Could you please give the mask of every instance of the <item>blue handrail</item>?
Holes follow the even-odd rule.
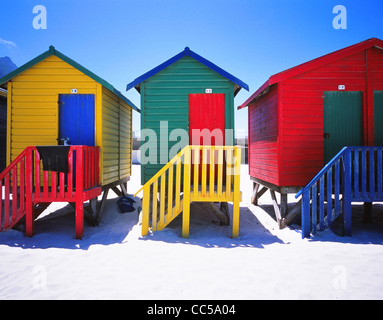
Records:
[[[321,177],[327,172],[328,172],[329,168],[333,167],[336,162],[343,156],[346,149],[350,147],[345,147],[341,149],[338,154],[333,157],[322,169],[307,185],[298,192],[295,196],[296,199],[303,194],[306,190],[311,188],[314,184],[318,182]]]
[[[311,233],[315,233],[317,229],[322,230],[329,226],[340,213],[343,213],[344,225],[344,233],[351,236],[351,204],[353,201],[362,202],[370,202],[383,201],[383,147],[344,147],[327,165],[303,188],[296,194],[296,198],[302,196],[302,237],[309,237]]]

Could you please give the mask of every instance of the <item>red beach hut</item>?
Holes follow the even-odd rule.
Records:
[[[276,215],[282,227],[286,221],[287,211],[287,194],[297,192],[303,187],[321,170],[323,166],[345,146],[383,146],[383,40],[373,38],[326,55],[271,76],[264,84],[241,105],[237,109],[248,107],[249,157],[249,173],[254,185],[253,200],[255,204],[262,194],[269,189],[275,201],[275,191],[282,195],[280,206],[275,202]]]

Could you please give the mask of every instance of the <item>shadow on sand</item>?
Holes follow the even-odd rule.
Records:
[[[86,250],[93,245],[109,245],[122,243],[126,237],[138,221],[138,216],[137,211],[121,214],[117,206],[118,197],[111,199],[107,199],[105,205],[105,213],[99,226],[91,226],[85,219],[84,226],[84,236],[82,240],[75,239],[75,218],[74,209],[68,204],[63,204],[58,209],[50,208],[51,212],[48,214],[38,218],[35,222],[35,235],[31,238],[25,236],[22,229],[18,230],[11,230],[6,232],[0,233],[0,244],[27,249],[46,249],[50,248],[79,249]],[[138,202],[135,207],[141,205]]]
[[[383,204],[378,203],[374,203],[372,207],[371,217],[371,221],[366,221],[364,214],[364,203],[354,203],[352,206],[352,236],[344,236],[343,231],[343,217],[339,216],[332,224],[330,228],[316,233],[317,234],[311,236],[310,241],[322,241],[356,244],[383,244]],[[273,206],[269,204],[263,204],[258,206],[263,210],[277,223]],[[301,215],[298,215],[289,227],[292,229],[301,229]],[[289,205],[289,211],[294,207],[295,203]]]
[[[142,237],[141,240],[146,241],[158,241],[200,246],[206,248],[236,248],[240,247],[257,248],[263,248],[268,245],[276,243],[285,243],[280,239],[271,233],[257,218],[247,207],[241,207],[240,212],[240,235],[238,239],[232,239],[232,226],[220,226],[217,219],[212,213],[207,210],[203,210],[192,203],[191,207],[189,240],[182,238],[182,216],[178,217],[162,231],[150,233],[147,237]],[[232,213],[232,206],[229,202],[229,208],[230,216]],[[231,215],[229,220],[232,221]]]
[[[119,198],[113,198],[106,201],[104,218],[98,227],[92,227],[86,221],[83,240],[74,239],[75,227],[75,217],[73,208],[69,205],[64,205],[59,208],[52,208],[49,214],[38,219],[35,224],[35,234],[33,238],[24,237],[23,232],[14,230],[0,233],[0,245],[30,249],[41,249],[56,248],[80,250],[88,250],[90,246],[97,245],[107,246],[126,242],[128,235],[135,237],[141,241],[154,241],[192,245],[208,248],[264,248],[268,245],[275,244],[289,244],[270,232],[270,225],[266,225],[248,206],[241,206],[240,229],[240,235],[238,239],[231,239],[232,226],[220,226],[216,217],[197,207],[191,205],[190,232],[189,240],[182,238],[182,214],[178,217],[166,228],[159,232],[150,233],[147,237],[141,237],[140,233],[141,229],[138,223],[138,211],[121,214],[116,203]],[[353,237],[343,237],[336,234],[340,222],[336,221],[330,230],[319,232],[308,241],[326,241],[355,244],[383,244],[383,204],[374,204],[372,212],[372,222],[364,223],[363,218],[363,204],[353,204]],[[267,204],[255,209],[262,210],[275,220],[273,206]],[[232,213],[232,205],[229,203],[229,212]],[[141,205],[139,198],[135,208]],[[300,232],[300,230],[291,230],[291,232]]]

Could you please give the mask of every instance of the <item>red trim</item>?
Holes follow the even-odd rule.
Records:
[[[248,106],[249,103],[254,99],[262,92],[268,87],[270,86],[270,82],[268,79],[258,90],[245,101],[242,105],[237,108],[239,110]]]
[[[34,206],[40,203],[63,202],[76,202],[76,237],[81,238],[83,234],[84,217],[83,206],[83,202],[96,197],[103,193],[99,181],[99,147],[77,146],[71,146],[68,156],[68,164],[69,170],[68,174],[55,172],[43,171],[41,176],[40,156],[36,147],[27,147],[0,175],[0,198],[2,198],[2,187],[4,184],[4,211],[0,208],[0,231],[8,229],[14,226],[22,217],[26,216],[26,235],[32,237],[34,232],[34,223],[35,217],[34,210]],[[76,151],[76,189],[73,188],[73,152]],[[12,190],[13,200],[11,206],[10,195]],[[20,193],[18,196],[17,189],[20,185]]]

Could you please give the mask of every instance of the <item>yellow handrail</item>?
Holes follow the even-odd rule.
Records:
[[[184,148],[146,183],[135,195],[143,190],[142,227],[142,236],[148,235],[150,225],[153,231],[161,230],[183,211],[182,235],[187,239],[189,235],[190,203],[194,201],[225,202],[233,202],[233,238],[238,237],[239,225],[239,203],[241,199],[240,186],[240,175],[241,153],[239,147],[227,146],[197,146],[189,145]],[[182,167],[183,165],[183,180],[181,179]]]
[[[186,146],[175,156],[161,169],[148,181],[147,181],[145,185],[140,188],[134,195],[134,197],[138,195],[144,188],[144,187],[146,184],[151,185],[154,181],[158,180],[164,172],[180,158],[185,152],[185,150],[190,146]]]

